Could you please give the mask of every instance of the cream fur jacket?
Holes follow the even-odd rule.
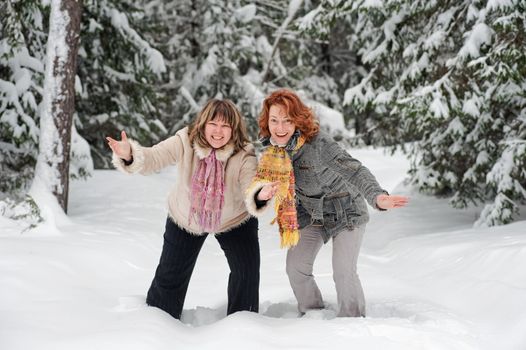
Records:
[[[207,157],[211,153],[211,148],[203,148],[196,144],[190,144],[187,126],[179,131],[173,136],[151,147],[143,147],[133,140],[129,140],[132,150],[133,162],[127,167],[123,160],[113,153],[113,164],[117,169],[126,173],[138,173],[146,175],[170,165],[176,165],[178,172],[176,184],[169,194],[168,201],[168,212],[173,221],[180,227],[193,234],[200,235],[204,233],[194,221],[189,222],[191,180],[200,159]],[[228,144],[216,152],[217,159],[222,162],[225,168],[225,182],[224,205],[222,211],[220,227],[217,232],[209,232],[213,234],[221,233],[232,229],[240,225],[250,218],[244,203],[245,192],[256,172],[257,163],[253,145],[249,144],[241,151],[233,154],[234,148],[233,144]]]

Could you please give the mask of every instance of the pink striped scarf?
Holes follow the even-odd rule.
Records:
[[[222,210],[224,203],[224,169],[222,164],[216,157],[216,152],[214,148],[206,158],[200,160],[196,171],[192,176],[190,200],[189,225],[192,219],[205,232],[216,232],[219,228]]]

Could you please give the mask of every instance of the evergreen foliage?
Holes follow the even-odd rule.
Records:
[[[166,130],[159,118],[160,113],[157,104],[159,97],[154,88],[165,68],[162,55],[133,28],[135,22],[142,23],[143,13],[130,2],[119,0],[88,0],[84,3],[81,28],[81,46],[79,50],[75,127],[72,136],[72,155],[70,172],[73,178],[81,178],[90,175],[94,161],[96,167],[109,167],[109,153],[103,137],[116,134],[125,128],[131,136],[144,143],[151,143],[166,135]],[[0,193],[21,198],[27,190],[34,173],[39,143],[39,106],[42,101],[43,78],[49,16],[49,8],[40,1],[30,0],[8,0],[0,5],[0,10],[8,16],[1,16],[0,25],[0,132]]]
[[[144,1],[149,20],[159,24],[157,39],[160,43],[160,47],[167,61],[168,71],[163,83],[157,90],[165,99],[162,105],[165,124],[170,126],[170,133],[174,132],[190,122],[203,104],[211,98],[228,98],[234,101],[246,116],[252,121],[248,125],[255,130],[254,116],[257,110],[256,105],[258,90],[256,83],[258,78],[258,67],[262,66],[261,59],[265,44],[256,36],[257,26],[256,6],[246,1],[178,1]]]
[[[288,87],[298,91],[309,101],[319,102],[342,113],[359,143],[401,147],[412,155],[411,182],[424,192],[451,198],[451,204],[460,209],[472,204],[487,203],[476,225],[491,225],[512,222],[526,198],[526,7],[522,0],[457,0],[453,1],[397,0],[224,1],[214,0],[85,0],[82,19],[77,88],[77,109],[73,139],[71,176],[84,177],[93,169],[110,167],[109,154],[104,137],[126,129],[129,136],[146,145],[157,142],[189,123],[203,104],[210,98],[230,98],[237,104],[247,118],[251,137],[257,138],[257,119],[263,97],[276,87]],[[39,105],[41,101],[48,16],[46,6],[35,0],[6,0],[1,3],[0,41],[0,193],[23,196],[34,170],[39,134]]]
[[[370,119],[378,133],[379,141],[393,144],[398,140],[415,141],[410,150],[414,160],[411,172],[412,182],[421,190],[438,195],[450,195],[452,205],[461,209],[472,203],[489,202],[476,224],[491,225],[510,222],[518,211],[518,205],[526,200],[525,144],[526,86],[526,9],[523,1],[489,1],[471,0],[444,2],[440,1],[411,1],[391,0],[380,3],[369,1],[323,1],[313,14],[310,28],[330,28],[336,19],[346,16],[354,18],[354,43],[361,60],[368,69],[367,74],[358,84],[348,87],[343,100],[359,112],[378,117]]]
[[[32,0],[26,0],[16,1],[8,0],[0,5],[1,18],[0,23],[0,174],[0,193],[11,193],[16,196],[21,195],[27,188],[28,183],[32,178],[37,155],[39,130],[38,125],[38,105],[41,99],[44,68],[45,49],[47,34],[45,18],[47,13],[40,1]]]
[[[143,33],[150,28],[143,28],[144,12],[131,1],[113,0],[85,0],[81,28],[81,46],[79,54],[78,74],[79,78],[77,106],[78,116],[76,123],[78,131],[90,144],[94,162],[96,167],[109,167],[109,151],[104,138],[108,135],[118,136],[121,130],[126,130],[129,136],[145,144],[150,144],[165,136],[167,131],[160,119],[160,111],[157,105],[160,98],[155,91],[155,86],[166,69],[162,54],[143,38]]]

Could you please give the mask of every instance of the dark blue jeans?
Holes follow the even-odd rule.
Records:
[[[204,242],[208,235],[199,236],[191,234],[177,226],[172,220],[168,218],[164,235],[164,243],[159,264],[150,288],[148,292],[146,301],[148,305],[157,307],[167,312],[175,318],[180,319],[186,294],[191,276],[200,251]],[[246,222],[231,230],[215,236],[226,256],[230,269],[228,285],[228,298],[227,315],[239,311],[249,311],[258,312],[259,303],[260,257],[258,234],[258,222],[256,218],[251,218]]]

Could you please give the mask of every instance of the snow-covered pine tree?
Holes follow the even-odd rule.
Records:
[[[79,75],[84,78],[76,81],[78,115],[74,114],[74,121],[84,136],[93,135],[91,147],[72,125],[70,174],[72,178],[86,177],[94,168],[90,152],[100,156],[99,160],[109,158],[107,147],[102,141],[108,130],[118,130],[130,124],[133,136],[148,139],[157,136],[150,130],[163,130],[163,125],[150,116],[157,99],[152,87],[158,72],[163,69],[162,56],[143,39],[139,32],[131,28],[123,13],[135,19],[140,18],[141,11],[130,11],[131,7],[121,0],[103,1],[84,1],[85,6],[82,18]],[[33,225],[40,220],[37,207],[30,197],[25,196],[34,176],[39,140],[39,106],[42,102],[44,66],[49,20],[49,1],[19,0],[8,0],[0,4],[1,13],[0,22],[0,196],[3,215],[15,218],[21,218]],[[95,108],[108,112],[106,121],[101,122],[101,113],[94,116],[88,112]],[[104,50],[90,49],[97,45],[97,41],[112,44]],[[107,70],[102,75],[81,73],[100,71],[96,69],[91,70],[91,65]],[[109,74],[112,68],[117,71],[136,74],[137,79],[133,82],[133,74]],[[82,110],[82,101],[87,101],[88,113]],[[104,105],[103,98],[113,101],[111,106]],[[111,28],[107,30],[101,30],[99,22]],[[133,115],[134,123],[126,120],[129,115]],[[105,164],[104,160],[97,162],[99,166]],[[99,95],[91,90],[104,91]],[[94,126],[104,124],[99,129]]]
[[[341,101],[336,94],[332,94],[330,90],[336,88],[332,78],[321,69],[317,58],[322,56],[322,48],[317,39],[312,40],[312,49],[305,46],[306,39],[300,37],[294,26],[294,19],[309,8],[311,2],[276,0],[262,2],[240,1],[229,2],[217,1],[174,1],[144,0],[142,4],[148,14],[144,19],[157,26],[157,33],[151,33],[152,41],[162,43],[161,50],[166,58],[169,72],[164,84],[158,87],[158,93],[164,97],[163,112],[163,121],[170,126],[172,132],[189,122],[201,105],[210,98],[217,97],[229,98],[235,101],[249,121],[249,129],[254,138],[257,134],[257,119],[263,98],[271,90],[283,86],[303,90],[311,97],[332,106],[337,106]]]
[[[152,36],[153,40],[161,44],[160,48],[166,58],[168,71],[163,84],[158,87],[157,92],[164,97],[163,110],[163,120],[172,132],[187,124],[194,116],[204,102],[211,98],[231,98],[247,117],[253,116],[256,108],[252,107],[259,87],[251,84],[251,78],[261,70],[257,39],[254,34],[256,13],[256,5],[242,0],[225,2],[216,0],[212,1],[196,0],[160,1],[156,0],[152,1],[145,0],[141,3],[146,10],[149,25],[156,23],[159,29]],[[255,130],[255,123],[249,123],[253,128]]]
[[[349,87],[357,84],[368,74],[366,65],[361,61],[361,57],[357,54],[355,25],[356,21],[356,14],[346,10],[346,3],[341,1],[323,1],[306,1],[299,12],[299,17],[294,23],[296,34],[291,36],[291,40],[300,45],[300,49],[293,48],[292,52],[298,51],[297,58],[299,64],[290,69],[291,75],[297,81],[290,85],[296,89],[303,91],[313,99],[343,113],[345,122],[351,132],[343,131],[345,140],[353,144],[370,144],[379,140],[382,136],[371,121],[376,117],[375,111],[368,109],[359,112],[351,105],[342,103],[344,94]]]
[[[109,167],[111,162],[104,136],[111,135],[117,136],[121,130],[126,130],[129,136],[145,144],[160,140],[165,136],[167,131],[160,119],[159,103],[161,96],[153,89],[161,80],[161,76],[166,70],[163,56],[154,46],[150,39],[145,39],[146,33],[154,29],[145,26],[144,11],[131,0],[85,0],[81,28],[81,44],[79,55],[78,75],[80,79],[77,85],[78,93],[76,127],[89,143],[96,167]]]
[[[144,19],[146,26],[156,27],[155,32],[148,33],[151,40],[159,43],[159,48],[163,55],[167,69],[167,73],[163,78],[162,82],[157,86],[156,91],[162,97],[159,106],[161,110],[161,118],[171,133],[187,124],[199,108],[194,96],[188,90],[183,87],[182,79],[188,68],[194,66],[199,63],[203,55],[200,49],[199,37],[201,29],[198,22],[202,11],[201,7],[206,6],[205,2],[184,0],[180,1],[142,0],[141,5],[146,10]]]
[[[343,113],[346,123],[355,135],[350,142],[371,144],[370,134],[367,132],[366,117],[363,113],[354,113],[354,109],[347,105],[343,105],[343,96],[346,89],[356,84],[363,78],[365,71],[361,66],[353,46],[354,40],[353,32],[354,16],[350,13],[330,10],[335,6],[334,2],[322,1],[309,1],[302,12],[300,17],[295,21],[295,26],[301,39],[302,49],[299,58],[302,62],[305,77],[299,82],[298,88],[305,91],[315,100]]]
[[[289,1],[276,0],[257,3],[257,14],[254,18],[253,27],[253,32],[256,39],[258,60],[249,73],[242,77],[249,91],[256,91],[257,98],[252,98],[252,114],[257,119],[264,96],[276,88],[287,87],[300,92],[304,99],[316,105],[320,103],[318,112],[327,112],[331,110],[323,105],[339,109],[341,100],[337,91],[338,87],[334,78],[337,73],[336,64],[330,61],[334,58],[332,47],[315,36],[302,35],[302,30],[298,29],[297,20],[312,8],[312,2],[299,0]]]
[[[489,202],[476,224],[490,225],[511,222],[518,210],[518,205],[526,200],[525,144],[526,72],[526,5],[519,0],[500,1],[466,0],[453,2],[390,0],[384,2],[358,1],[327,1],[317,15],[321,21],[347,13],[355,16],[356,43],[361,60],[370,67],[367,75],[360,83],[346,90],[344,102],[363,112],[373,111],[380,116],[376,121],[377,127],[391,140],[416,140],[412,152],[415,159],[411,173],[413,182],[422,190],[441,195],[452,195],[451,203],[460,209],[471,203]]]
[[[164,127],[156,116],[158,95],[152,90],[158,75],[164,68],[162,57],[130,24],[129,17],[140,23],[142,12],[122,0],[85,0],[81,28],[81,45],[79,52],[77,91],[77,111],[74,122],[79,131],[73,130],[71,171],[74,178],[88,175],[93,167],[89,148],[79,132],[89,141],[97,166],[109,166],[107,147],[104,142],[104,136],[127,127],[132,136],[142,141],[161,138],[165,133]],[[0,4],[2,12],[8,14],[0,18],[1,37],[0,42],[0,111],[2,116],[0,120],[1,144],[0,151],[2,176],[0,180],[0,192],[17,197],[23,196],[33,175],[37,155],[39,114],[35,112],[42,100],[45,48],[49,10],[48,2],[29,0],[9,0]]]
[[[45,10],[40,1],[32,0],[25,0],[17,1],[7,0],[0,5],[0,67],[0,199],[9,195],[15,198],[22,197],[33,177],[33,172],[37,157],[39,134],[37,109],[41,98],[44,67],[45,45],[47,38],[47,27]]]

